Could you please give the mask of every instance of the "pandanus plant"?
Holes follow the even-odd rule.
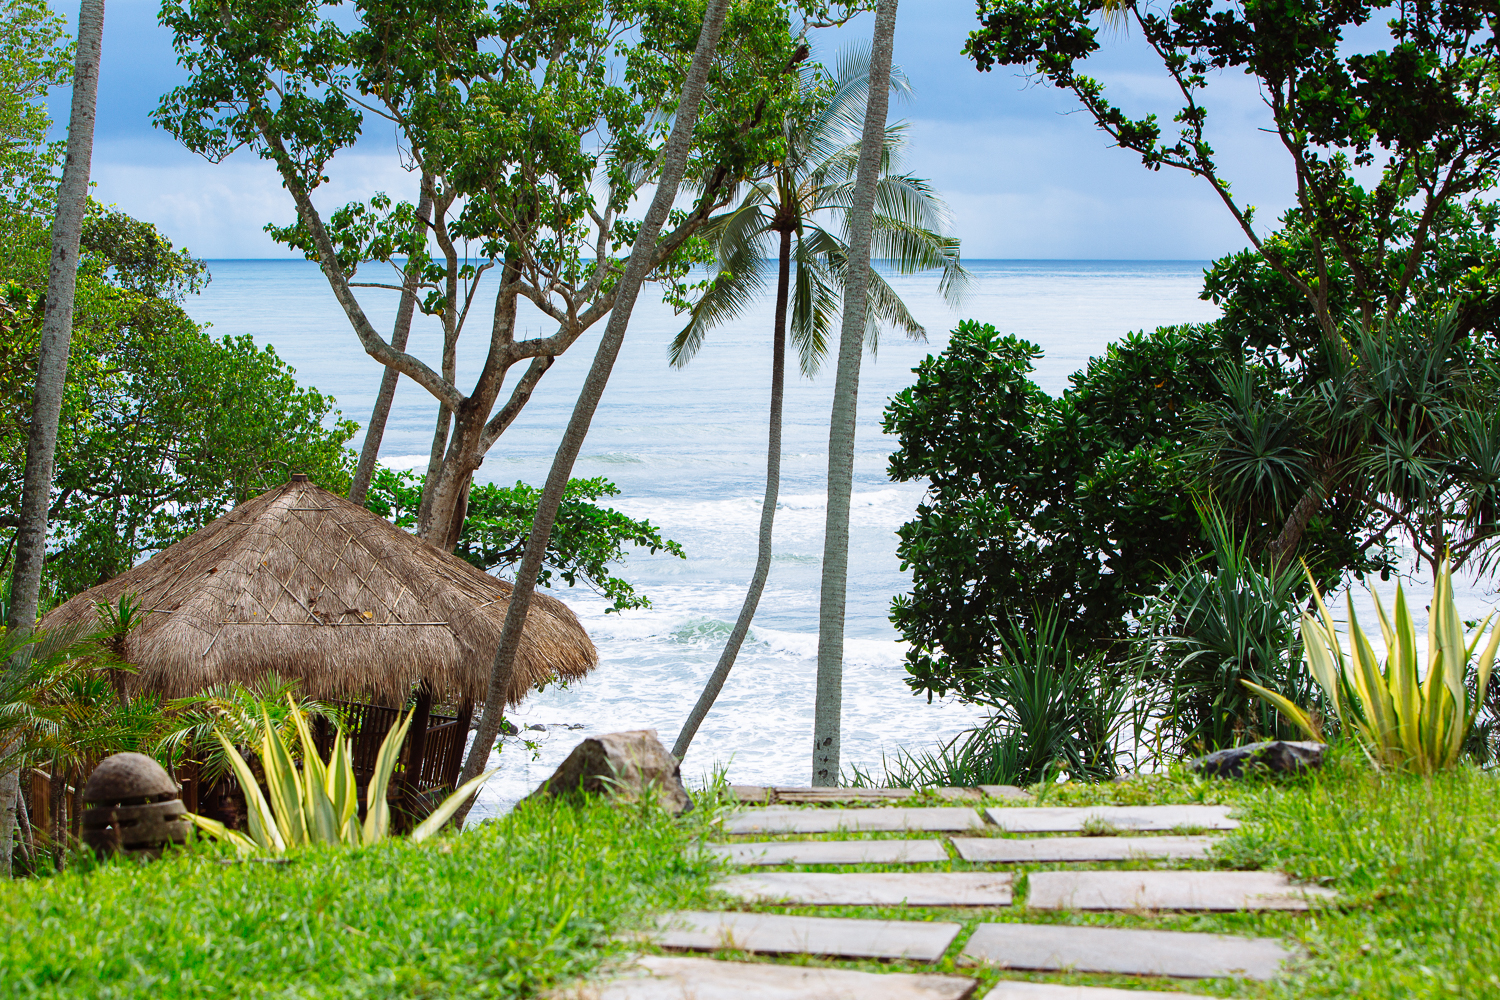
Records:
[[[1351,652],[1345,656],[1329,613],[1314,582],[1312,590],[1318,616],[1304,612],[1301,622],[1305,661],[1346,731],[1354,735],[1375,765],[1430,774],[1458,761],[1487,689],[1500,638],[1500,626],[1493,630],[1475,665],[1476,685],[1472,699],[1466,682],[1469,666],[1493,615],[1485,619],[1473,636],[1466,638],[1453,595],[1450,562],[1444,558],[1437,574],[1429,614],[1425,673],[1420,671],[1414,622],[1405,594],[1398,583],[1392,619],[1372,590],[1387,654],[1383,669],[1357,620],[1351,595],[1348,603]],[[1241,681],[1315,739],[1320,735],[1311,714],[1285,697],[1248,681]]]
[[[386,795],[412,715],[399,718],[381,744],[367,792],[367,810],[362,824],[357,818],[358,790],[354,777],[351,741],[340,731],[326,763],[317,750],[305,714],[293,702],[290,709],[302,755],[300,770],[277,726],[266,712],[256,748],[265,778],[269,803],[247,761],[221,730],[215,733],[246,796],[248,836],[207,817],[188,815],[201,830],[232,845],[242,854],[281,853],[294,846],[318,843],[370,845],[388,836],[391,817]],[[435,834],[472,794],[496,772],[491,770],[459,786],[409,836],[418,842]]]

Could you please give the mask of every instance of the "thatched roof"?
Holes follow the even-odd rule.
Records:
[[[137,669],[127,682],[130,689],[179,698],[220,682],[250,683],[269,671],[301,680],[307,695],[325,698],[405,699],[418,680],[428,679],[439,702],[482,701],[508,605],[511,585],[427,544],[367,510],[306,481],[293,481],[237,506],[230,513],[128,571],[69,600],[42,618],[42,629],[95,628],[97,602],[115,604],[129,592],[149,614],[125,641],[125,659]],[[597,664],[597,652],[575,616],[559,600],[537,593],[532,601],[508,701],[517,702],[540,680],[581,677]]]

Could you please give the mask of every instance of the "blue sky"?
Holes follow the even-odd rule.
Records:
[[[909,121],[912,142],[905,166],[931,181],[950,204],[966,258],[1205,259],[1241,248],[1246,241],[1206,182],[1175,171],[1148,172],[1135,155],[1113,147],[1066,95],[1021,79],[1009,70],[979,74],[960,51],[976,22],[972,0],[905,0],[900,9],[895,57],[917,90],[913,100],[893,105],[892,115]],[[97,197],[158,225],[176,242],[207,258],[284,256],[262,231],[264,223],[290,221],[291,205],[268,166],[242,153],[217,166],[187,152],[148,121],[159,97],[182,79],[166,31],[156,22],[158,0],[112,0],[108,6],[94,165]],[[1292,174],[1271,137],[1260,131],[1267,118],[1251,80],[1235,73],[1213,81],[1210,136],[1238,196],[1258,207],[1258,217],[1269,225],[1292,198]],[[1156,111],[1167,121],[1175,111],[1165,80],[1138,39],[1119,33],[1089,65],[1130,112]],[[387,137],[372,136],[340,158],[325,196],[330,204],[384,189],[399,197],[408,188]],[[830,56],[845,41],[868,39],[872,22],[867,17],[821,38],[822,55]],[[66,94],[56,94],[53,114],[66,116]],[[57,6],[72,19],[77,9],[65,2]]]

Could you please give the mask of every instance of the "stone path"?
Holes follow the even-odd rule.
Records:
[[[1009,968],[1044,971],[1070,971],[1201,978],[1226,976],[1271,979],[1292,954],[1279,943],[1271,940],[1172,931],[1142,931],[1082,926],[981,923],[966,943],[960,957],[974,963],[986,962]]]
[[[677,911],[660,917],[660,930],[651,938],[663,947],[693,950],[740,950],[753,952],[788,953],[862,958],[905,959],[934,962],[940,959],[961,928],[960,924],[944,922],[909,922],[788,916],[772,914]]]
[[[712,845],[709,850],[732,864],[745,865],[896,863],[941,862],[949,859],[940,841],[929,840],[879,840],[758,842]]]
[[[950,834],[957,857],[975,864],[1081,863],[1209,858],[1213,836],[1098,836],[1115,831],[1229,830],[1239,826],[1225,807],[1196,805],[1074,808],[1007,806],[975,810],[955,803],[1030,798],[1014,786],[930,790],[955,806],[893,806],[917,794],[905,789],[810,789],[735,786],[737,800],[762,806],[730,815],[721,829],[725,837],[834,834],[846,839],[743,841],[708,845],[726,864],[751,868],[783,865],[930,864],[949,860],[942,838],[847,839],[848,833],[891,832]],[[1278,975],[1296,954],[1277,940],[1198,933],[987,921],[978,924],[956,957],[958,964],[1020,970],[1201,978],[1234,977],[1265,979]],[[964,976],[865,973],[800,965],[725,962],[677,956],[646,956],[617,980],[562,997],[596,1000],[968,1000],[978,981]],[[664,913],[648,938],[661,947],[691,951],[735,950],[772,955],[888,959],[934,964],[948,953],[965,924],[918,919],[867,920],[751,912],[691,912]],[[1030,908],[1138,910],[1301,909],[1333,894],[1324,888],[1293,886],[1278,872],[1075,870],[1030,872],[1026,904]],[[921,871],[857,872],[765,871],[726,875],[717,888],[751,905],[1000,907],[1012,904],[1013,871],[998,869],[961,872]],[[985,1000],[1146,1000],[1183,994],[1009,981],[991,987]],[[1033,837],[985,836],[986,832],[1097,835]]]
[[[723,830],[730,835],[840,832],[964,831],[984,829],[984,823],[977,811],[971,808],[941,807],[935,808],[800,809],[783,808],[748,811],[731,817]]]
[[[989,820],[1002,829],[1012,832],[1083,832],[1093,829],[1108,829],[1136,831],[1163,831],[1184,828],[1196,828],[1210,830],[1228,830],[1238,828],[1239,822],[1228,817],[1229,807],[1196,805],[1065,808],[1016,807],[1012,808],[993,807],[986,810]]]
[[[1312,899],[1334,897],[1332,890],[1292,885],[1285,875],[1275,872],[1156,871],[1050,871],[1030,874],[1027,906],[1036,909],[1123,910],[1192,910],[1215,911],[1259,910],[1307,910]]]
[[[782,1000],[969,1000],[978,984],[969,977],[911,974],[882,974],[813,967],[713,961],[709,959],[651,955],[639,957],[634,968],[609,984],[587,984],[557,996],[559,1000]],[[1033,994],[1045,1000],[1048,994]],[[1130,994],[1149,997],[1155,994]]]
[[[1141,837],[1068,837],[1059,836],[1032,839],[952,837],[952,842],[960,857],[966,861],[1007,863],[1112,861],[1148,858],[1194,859],[1207,857],[1214,838],[1161,836]]]
[[[717,887],[730,895],[753,902],[805,905],[952,906],[1009,906],[1012,900],[1012,874],[990,872],[856,873],[844,874],[789,872],[733,876],[720,882]]]

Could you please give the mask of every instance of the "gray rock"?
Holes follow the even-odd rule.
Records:
[[[1296,773],[1309,768],[1318,768],[1322,766],[1327,744],[1308,741],[1267,741],[1216,751],[1191,761],[1188,767],[1205,775],[1227,777],[1242,777],[1247,768],[1262,767],[1274,773]]]
[[[681,780],[680,764],[660,742],[656,730],[638,730],[601,735],[583,740],[551,776],[532,795],[559,794],[581,789],[588,792],[608,794],[626,801],[635,801],[652,796],[676,816],[692,810],[693,804]]]

